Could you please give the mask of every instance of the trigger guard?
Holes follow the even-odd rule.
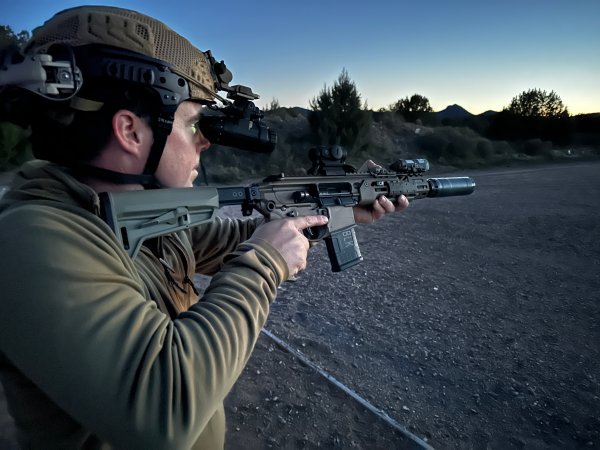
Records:
[[[306,238],[310,241],[316,241],[321,240],[328,235],[328,230],[326,225],[320,225],[322,226],[308,227],[303,229],[303,233]]]

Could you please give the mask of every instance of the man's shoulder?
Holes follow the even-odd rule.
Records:
[[[105,241],[114,239],[109,228],[101,219],[85,209],[46,200],[36,199],[36,200],[17,202],[4,209],[0,212],[0,235],[3,240],[9,239],[26,243],[35,243],[39,246],[47,246],[58,247],[62,245],[83,248],[96,241]]]
[[[23,222],[23,225],[32,224],[42,221],[54,221],[61,222],[68,221],[75,223],[87,224],[101,219],[92,212],[80,206],[63,202],[48,198],[36,198],[32,199],[12,201],[2,201],[2,207],[0,207],[0,220],[6,220],[10,217],[10,221],[16,221]],[[6,197],[10,197],[9,193]]]

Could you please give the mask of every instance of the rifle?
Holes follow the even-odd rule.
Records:
[[[305,229],[304,234],[311,241],[325,241],[333,272],[343,271],[363,261],[355,235],[353,206],[370,206],[379,196],[384,195],[394,202],[403,194],[410,200],[425,198],[467,195],[473,192],[476,185],[471,177],[425,178],[424,173],[430,169],[426,159],[398,160],[387,170],[379,166],[358,170],[345,163],[346,153],[340,146],[312,148],[308,154],[313,163],[306,176],[288,177],[283,174],[268,177],[259,183],[235,187],[206,187],[180,188],[100,193],[102,216],[133,259],[146,239],[170,233],[195,226],[213,219],[221,206],[240,205],[243,216],[249,216],[256,210],[268,220],[280,218],[310,215],[324,215],[330,218],[326,226]]]

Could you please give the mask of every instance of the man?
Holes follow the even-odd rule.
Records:
[[[22,448],[218,449],[224,446],[225,427],[223,401],[245,366],[281,283],[305,268],[309,244],[301,230],[326,223],[326,217],[298,217],[269,222],[220,220],[148,241],[133,261],[119,244],[111,229],[100,219],[98,192],[164,187],[190,187],[196,177],[201,155],[210,145],[198,125],[205,107],[218,98],[216,76],[207,56],[163,24],[136,12],[118,8],[93,6],[63,10],[35,31],[16,67],[34,61],[57,74],[56,79],[20,79],[25,70],[8,78],[9,91],[2,100],[20,122],[28,121],[32,129],[32,146],[38,160],[24,165],[0,203],[0,253],[6,262],[0,276],[3,295],[0,301],[0,375]],[[404,197],[397,206],[380,197],[370,210],[356,209],[357,221],[367,223],[408,205]],[[213,276],[210,284],[199,301],[191,280],[196,272]]]

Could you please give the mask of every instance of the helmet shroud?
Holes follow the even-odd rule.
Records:
[[[84,6],[65,10],[57,14],[41,26],[33,30],[32,37],[25,49],[26,53],[46,53],[51,46],[59,44],[74,47],[95,44],[110,46],[134,52],[166,62],[172,70],[188,81],[190,90],[190,98],[195,99],[213,100],[216,92],[216,82],[206,55],[195,47],[186,39],[161,22],[150,17],[131,10],[105,6]]]

